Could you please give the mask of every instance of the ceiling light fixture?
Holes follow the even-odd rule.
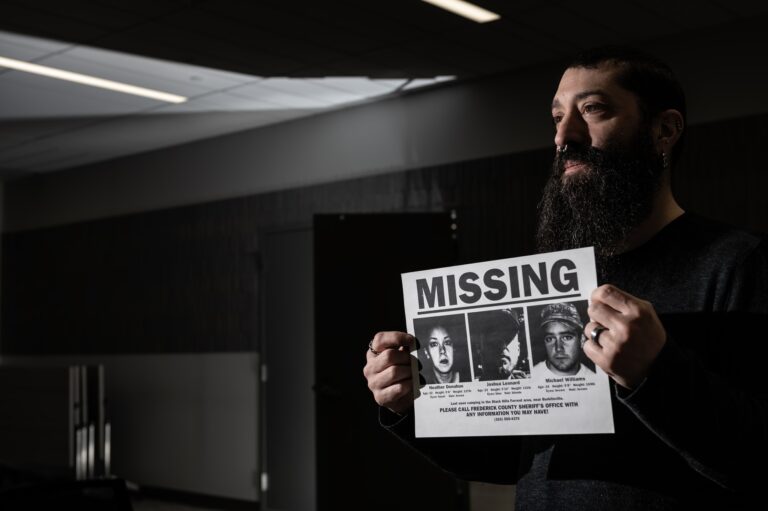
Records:
[[[0,67],[4,67],[35,74],[115,91],[144,97],[172,103],[182,103],[188,100],[186,97],[122,83],[54,68],[8,58],[0,56]]]
[[[500,15],[465,1],[461,0],[421,0],[423,1],[459,15],[469,19],[478,23],[485,23],[499,19]]]

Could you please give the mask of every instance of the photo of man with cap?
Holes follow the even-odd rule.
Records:
[[[584,325],[575,303],[564,302],[545,305],[538,314],[540,321],[540,336],[536,339],[544,348],[545,358],[534,365],[533,372],[535,376],[544,377],[581,376],[594,375],[594,370],[582,363],[582,346],[585,339],[583,335]]]

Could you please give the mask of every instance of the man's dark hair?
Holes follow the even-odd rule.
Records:
[[[614,65],[619,68],[617,82],[623,88],[635,94],[639,99],[641,110],[648,122],[656,115],[665,110],[670,109],[678,110],[682,115],[684,122],[687,126],[687,112],[684,92],[670,67],[657,58],[633,48],[625,46],[604,46],[587,50],[577,55],[567,67],[594,69],[604,64]],[[673,165],[679,160],[683,145],[685,132],[683,132],[672,150],[670,157]]]

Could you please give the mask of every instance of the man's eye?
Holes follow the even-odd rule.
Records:
[[[563,117],[559,115],[555,116],[553,116],[552,121],[555,126],[561,122]]]
[[[599,112],[604,110],[604,106],[600,104],[595,103],[592,103],[584,105],[583,109],[584,113],[592,113]]]
[[[544,338],[545,343],[549,343],[550,344],[554,342],[555,341],[555,337],[553,336],[548,336]]]
[[[562,337],[564,341],[571,342],[575,339],[575,336],[571,334],[566,334],[568,335],[563,335]]]

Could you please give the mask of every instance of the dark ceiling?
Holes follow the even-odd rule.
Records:
[[[417,0],[81,0],[2,0],[0,24],[10,56],[22,50],[23,59],[48,65],[77,63],[88,71],[102,69],[108,78],[123,80],[136,76],[137,82],[186,88],[198,94],[182,106],[165,106],[124,98],[57,80],[43,79],[8,69],[0,69],[0,179],[65,169],[290,120],[317,112],[278,105],[279,111],[218,110],[230,90],[185,83],[200,77],[173,65],[130,68],[123,53],[200,66],[195,73],[221,70],[247,74],[237,79],[256,82],[268,78],[361,77],[402,80],[450,75],[461,80],[505,72],[513,76],[535,66],[561,63],[580,49],[602,44],[631,44],[658,49],[682,40],[724,40],[746,32],[757,41],[763,41],[768,14],[768,3],[749,0],[670,1],[666,0],[474,0],[478,4],[501,15],[501,19],[481,25]],[[77,55],[94,47],[119,52],[114,65],[93,54],[78,60]],[[744,48],[757,56],[752,63],[761,66],[762,42]],[[18,35],[42,38],[29,46],[12,40]],[[258,91],[248,94],[241,88],[234,92],[258,104]],[[433,87],[450,86],[457,81],[444,81]],[[217,94],[221,102],[205,102]]]
[[[317,76],[366,76],[374,78],[430,77],[438,75],[474,76],[519,68],[534,63],[559,59],[580,49],[597,44],[639,42],[745,18],[766,11],[765,2],[706,0],[696,2],[587,0],[575,3],[558,0],[475,0],[478,4],[502,15],[500,20],[485,24],[474,23],[418,0],[332,0],[328,1],[282,0],[236,1],[232,0],[132,0],[66,1],[4,0],[0,29],[151,57],[262,76],[312,77]]]

